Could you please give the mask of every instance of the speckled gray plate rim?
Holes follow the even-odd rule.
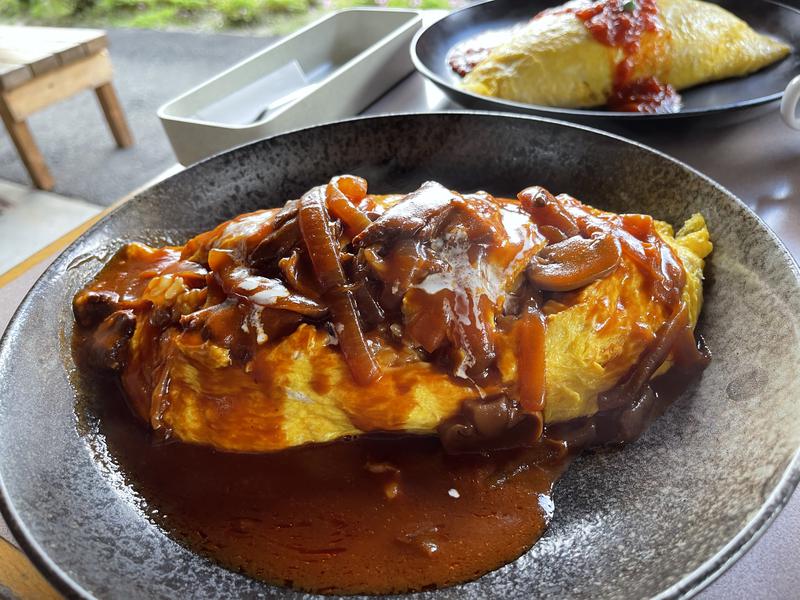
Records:
[[[798,452],[786,471],[783,477],[756,517],[732,540],[718,553],[697,569],[656,597],[657,599],[691,598],[711,584],[749,550],[769,527],[790,499],[800,480],[800,452]]]
[[[96,224],[68,247],[44,273],[26,296],[12,318],[0,343],[0,374],[7,372],[13,348],[24,330],[31,307],[35,305],[38,294],[52,282],[64,278],[64,268],[75,259],[75,251],[121,214],[136,210],[139,202],[152,190],[167,190],[174,182],[177,187],[195,172],[204,176],[202,169],[218,167],[235,155],[241,157],[269,147],[270,142],[293,136],[300,136],[315,132],[343,130],[349,126],[370,129],[402,127],[407,119],[411,128],[418,121],[428,121],[432,124],[461,125],[465,123],[480,128],[538,129],[546,133],[556,131],[601,145],[605,143],[622,152],[636,150],[638,155],[654,157],[714,189],[737,209],[744,220],[750,219],[763,237],[758,243],[778,253],[770,257],[772,268],[791,276],[791,289],[784,290],[791,301],[796,301],[800,287],[800,271],[792,257],[777,237],[743,202],[717,183],[688,166],[656,150],[621,137],[587,127],[544,118],[501,113],[477,112],[442,112],[421,114],[405,114],[360,118],[295,131],[265,139],[207,160],[138,194],[132,201],[118,208]],[[766,529],[790,497],[800,478],[800,451],[794,443],[794,453],[782,471],[765,479],[771,491],[744,527],[739,529],[720,550],[675,583],[654,594],[658,598],[690,597],[709,584],[749,549]],[[95,597],[52,560],[20,515],[6,485],[7,470],[0,468],[0,509],[15,537],[37,566],[57,588],[69,597]],[[461,586],[414,596],[425,597],[438,594],[444,597],[460,597]],[[261,594],[301,597],[292,591],[264,587]],[[545,547],[555,536],[555,523],[540,544]],[[660,442],[662,436],[660,431],[650,436],[656,439],[639,442],[645,446]],[[660,425],[669,415],[680,420],[681,414],[674,409],[652,428],[663,429]],[[491,574],[501,578],[513,567],[513,563]],[[585,460],[599,463],[600,468],[607,460],[602,454]],[[631,446],[617,458],[624,462],[628,451],[632,462],[635,456]],[[0,418],[5,416],[5,395],[0,395]],[[468,584],[462,587],[468,593],[479,590]],[[4,381],[0,381],[0,392],[7,392]],[[574,479],[572,469],[564,479]],[[556,508],[558,520],[559,505],[557,501]],[[667,437],[672,433],[668,431],[662,435]]]

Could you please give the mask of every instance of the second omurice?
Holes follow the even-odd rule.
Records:
[[[490,32],[462,43],[451,50],[449,64],[463,79],[460,85],[466,91],[532,105],[572,108],[605,107],[613,111],[655,113],[678,112],[682,105],[679,90],[718,80],[749,75],[786,57],[792,50],[786,43],[755,31],[744,21],[716,4],[695,0],[578,0],[538,13],[528,22],[510,30]]]

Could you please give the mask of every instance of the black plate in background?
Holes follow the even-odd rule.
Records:
[[[503,29],[528,20],[543,9],[563,4],[563,0],[489,0],[454,12],[419,32],[412,43],[411,52],[414,63],[419,72],[436,84],[454,101],[468,108],[529,113],[589,123],[599,120],[651,121],[655,119],[672,119],[707,115],[762,105],[779,99],[789,81],[800,72],[800,10],[769,0],[719,0],[715,2],[744,20],[756,31],[778,38],[792,46],[793,51],[788,57],[758,72],[742,78],[733,78],[707,84],[681,91],[684,107],[679,113],[659,114],[628,113],[591,109],[573,109],[527,104],[475,94],[458,88],[458,82],[462,79],[447,65],[447,55],[455,45],[489,30]]]

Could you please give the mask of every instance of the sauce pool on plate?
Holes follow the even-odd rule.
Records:
[[[395,593],[439,587],[472,580],[517,558],[534,544],[545,530],[553,511],[551,487],[569,462],[565,443],[544,440],[531,448],[449,456],[435,436],[367,437],[264,454],[224,453],[206,447],[175,442],[161,443],[131,415],[121,395],[109,382],[100,411],[100,426],[109,453],[137,495],[143,499],[148,516],[180,542],[230,569],[273,584],[322,593]]]
[[[438,438],[431,436],[369,436],[263,454],[228,453],[197,445],[163,441],[133,417],[117,384],[105,378],[95,378],[93,395],[101,399],[96,408],[102,451],[136,496],[148,517],[182,544],[236,572],[277,585],[319,593],[398,593],[437,588],[469,581],[513,561],[532,547],[544,533],[555,510],[552,498],[554,484],[580,450],[587,446],[615,445],[636,439],[686,388],[701,370],[697,366],[658,377],[637,400],[589,418],[555,427],[532,447],[453,455],[445,452]]]

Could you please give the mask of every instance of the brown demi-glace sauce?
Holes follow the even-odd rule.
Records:
[[[673,371],[655,381],[637,400],[620,409],[561,426],[531,448],[453,455],[445,453],[437,437],[423,436],[361,438],[265,454],[222,453],[208,447],[172,442],[163,443],[132,415],[114,382],[99,381],[99,423],[106,450],[135,493],[142,499],[148,517],[189,548],[237,572],[278,585],[322,593],[386,593],[428,589],[472,580],[513,560],[528,550],[543,534],[555,510],[550,496],[554,484],[581,447],[633,441],[672,401],[699,371]]]
[[[551,487],[567,463],[564,444],[542,442],[531,448],[483,454],[447,455],[436,437],[412,436],[356,439],[265,454],[223,453],[201,446],[178,443],[154,443],[151,433],[133,419],[120,397],[107,398],[101,409],[101,426],[109,451],[136,492],[145,500],[148,516],[185,545],[233,570],[267,582],[322,593],[388,593],[431,588],[470,580],[517,558],[541,536],[552,514]]]

